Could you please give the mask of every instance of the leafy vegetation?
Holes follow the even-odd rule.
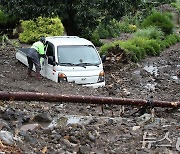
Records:
[[[35,0],[27,1],[29,0],[1,0],[1,4],[8,13],[16,15],[20,19],[24,20],[35,19],[40,15],[44,17],[52,17],[56,15],[60,17],[68,35],[75,35],[84,37],[89,39],[93,38],[92,35],[94,31],[101,22],[106,23],[113,19],[120,20],[120,18],[124,16],[127,12],[136,12],[139,8],[143,2],[140,0],[130,1],[132,0],[121,0],[123,1],[115,0],[108,1],[100,0],[93,0],[89,1],[85,0],[67,1],[59,0],[60,1],[53,0],[49,1],[47,0],[43,0],[39,1]]]
[[[167,36],[166,35],[165,39],[161,40],[159,38],[155,39],[151,39],[147,37],[136,36],[133,38],[126,41],[116,41],[109,44],[104,44],[100,49],[100,54],[108,54],[108,52],[110,52],[117,46],[118,46],[122,49],[128,53],[128,55],[132,55],[130,59],[135,62],[137,62],[146,57],[146,55],[155,56],[159,55],[162,50],[180,41],[180,36],[179,36],[175,34],[171,34]],[[129,54],[130,53],[132,54]]]
[[[147,27],[151,26],[155,26],[161,29],[164,33],[168,35],[169,34],[173,33],[174,24],[173,23],[171,19],[170,18],[169,14],[162,13],[155,11],[157,12],[154,12],[145,19],[144,20],[142,24],[142,27],[146,28]]]
[[[144,29],[139,29],[132,35],[139,37],[145,37],[151,39],[162,39],[164,37],[164,33],[158,28],[154,26],[150,26],[152,27],[142,28]]]
[[[3,28],[7,28],[5,29],[10,28],[16,24],[16,18],[14,16],[12,17],[6,14],[1,10],[0,11],[0,27]]]
[[[42,36],[52,36],[63,35],[64,31],[64,28],[62,24],[60,19],[58,17],[54,18],[47,18],[39,17],[34,20],[31,20],[21,21],[22,26],[23,30],[19,37],[20,41],[26,43],[31,43],[38,40]]]
[[[21,23],[24,31],[20,35],[20,41],[22,42],[31,43],[39,39],[40,36],[58,35],[62,35],[64,31],[64,26],[68,36],[69,35],[77,35],[89,39],[97,46],[101,46],[101,54],[107,54],[111,52],[117,54],[123,50],[128,55],[132,61],[137,62],[148,55],[153,56],[159,55],[162,50],[179,41],[179,36],[175,35],[173,32],[175,26],[172,21],[172,14],[155,11],[154,7],[166,3],[171,3],[174,7],[179,8],[179,0],[154,0],[150,1],[146,0],[137,0],[133,1],[129,0],[113,0],[109,1],[99,0],[85,1],[87,0],[67,1],[57,1],[53,0],[49,1],[45,0],[39,1],[33,0],[29,1],[25,0],[1,0],[1,4],[6,12],[13,14],[19,19],[24,19]],[[102,38],[110,38],[120,36],[123,33],[133,33],[132,38],[126,41],[116,41],[109,44],[104,44],[99,40]],[[59,22],[55,16],[62,18]],[[114,49],[118,49],[116,53]],[[39,17],[40,14],[43,17]]]
[[[177,9],[179,12],[180,10],[180,0],[176,0],[176,1],[171,3],[171,5]]]
[[[108,23],[104,24],[106,23],[100,23],[100,25],[96,28],[95,33],[99,33],[98,34],[101,39],[111,38],[115,37],[120,36],[121,33],[131,33],[136,31],[137,27],[134,25],[129,24],[129,23],[124,21],[122,22],[118,22],[118,21],[114,19],[112,20],[107,24]]]
[[[138,29],[134,34],[133,32],[133,38],[130,39],[126,41],[116,41],[110,44],[106,44],[104,45],[100,48],[101,52],[101,54],[107,54],[112,51],[118,46],[123,50],[130,55],[131,55],[131,60],[135,62],[137,62],[144,58],[145,58],[146,55],[154,56],[159,55],[162,50],[178,42],[180,37],[175,34],[173,34],[173,29],[174,25],[173,25],[171,20],[171,16],[167,13],[154,12],[154,13],[148,16],[144,19],[143,24],[142,22],[143,27],[142,29]]]

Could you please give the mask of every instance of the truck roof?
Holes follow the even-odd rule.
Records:
[[[46,41],[48,41],[55,45],[55,46],[64,45],[93,45],[89,40],[82,38],[81,38],[77,36],[54,36],[50,37],[46,37]]]

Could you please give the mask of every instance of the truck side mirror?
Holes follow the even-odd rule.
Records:
[[[53,56],[48,56],[48,64],[50,64],[54,66],[55,66],[56,63],[53,61]]]
[[[106,55],[102,55],[101,58],[103,64],[106,60]]]

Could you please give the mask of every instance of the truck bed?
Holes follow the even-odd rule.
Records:
[[[29,48],[17,48],[16,57],[17,61],[18,59],[19,61],[27,66],[28,66],[27,57],[28,52]]]
[[[18,50],[19,50],[25,54],[26,56],[28,52],[28,50],[31,48],[18,48]]]

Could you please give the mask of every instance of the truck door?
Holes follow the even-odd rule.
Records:
[[[52,80],[55,81],[57,80],[55,76],[55,72],[54,67],[52,63],[49,63],[49,60],[47,60],[51,58],[55,64],[55,48],[53,44],[49,42],[48,41],[48,46],[46,51],[47,59],[45,65],[46,65],[45,68],[45,73],[46,71],[45,75],[47,78]]]
[[[41,70],[40,72],[42,76],[46,77],[46,65],[47,61],[46,63],[47,60],[43,58],[40,58]],[[44,50],[45,50],[45,54],[47,51],[47,47],[49,46],[46,46]]]

